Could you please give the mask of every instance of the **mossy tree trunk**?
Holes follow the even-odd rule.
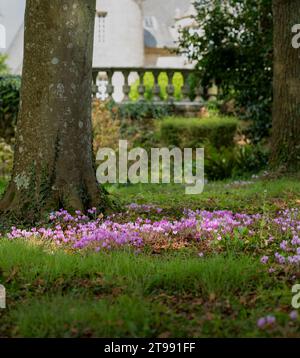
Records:
[[[295,34],[291,32],[293,26],[300,23],[300,7],[299,0],[273,0],[274,26],[274,93],[273,118],[272,147],[272,151],[271,162],[274,167],[283,167],[288,170],[296,170],[300,169],[300,49],[295,49],[292,45],[292,39]]]
[[[50,0],[27,0],[25,19],[25,33],[24,58],[20,107],[17,129],[14,164],[12,179],[0,204],[0,212],[35,220],[45,212],[63,207],[69,210],[83,210],[95,206],[103,210],[109,204],[104,190],[99,187],[96,180],[92,145],[91,106],[92,60],[95,11],[96,7],[95,0]]]

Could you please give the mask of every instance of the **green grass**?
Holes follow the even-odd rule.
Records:
[[[246,185],[241,185],[233,183],[229,181],[213,182],[205,185],[204,192],[198,195],[185,195],[185,186],[177,184],[163,184],[159,185],[155,184],[117,185],[112,185],[108,187],[109,192],[117,197],[122,201],[127,204],[134,202],[142,204],[149,203],[156,204],[171,212],[181,213],[184,208],[198,208],[211,210],[226,209],[232,210],[237,212],[242,211],[250,213],[262,212],[263,208],[273,211],[279,210],[283,207],[294,207],[300,205],[300,176],[268,180],[253,180],[253,183]]]
[[[158,257],[152,257],[145,254],[135,255],[128,252],[117,252],[106,254],[95,254],[88,256],[70,255],[59,252],[52,254],[23,242],[2,240],[0,244],[1,278],[7,289],[7,310],[2,310],[0,314],[1,323],[0,336],[41,337],[81,337],[85,336],[108,337],[157,337],[167,332],[171,337],[200,336],[255,336],[266,335],[256,328],[256,321],[258,317],[285,304],[289,296],[289,291],[287,286],[274,282],[264,272],[261,264],[252,257],[244,256],[239,257],[221,256],[202,259],[186,252],[162,255]],[[264,302],[257,306],[252,303],[253,295]],[[213,322],[207,317],[208,311],[214,318]]]
[[[154,255],[145,253],[135,254],[125,249],[108,253],[78,254],[68,254],[62,251],[50,252],[48,248],[30,242],[12,241],[2,238],[0,242],[0,281],[7,289],[7,308],[0,311],[0,337],[300,337],[300,322],[290,322],[288,315],[291,311],[291,288],[296,280],[283,273],[277,276],[269,275],[257,256],[234,251],[232,247],[224,254],[199,257],[195,251],[186,249]],[[257,180],[247,186],[223,182],[207,184],[202,195],[190,196],[184,194],[184,187],[173,185],[144,185],[110,186],[109,191],[125,203],[158,204],[168,216],[180,216],[183,208],[228,209],[247,212],[274,212],[285,207],[299,206],[300,192],[299,176],[277,179]],[[263,330],[257,328],[257,319],[268,314],[276,315],[276,327]],[[0,192],[6,184],[0,181]]]
[[[97,331],[97,336],[106,337],[121,337],[125,335],[132,337],[136,337],[151,336],[153,332],[153,327],[159,325],[160,313],[160,308],[158,304],[149,303],[138,297],[123,295],[118,296],[113,303],[110,298],[96,300],[91,298],[81,297],[75,298],[67,295],[54,295],[50,296],[45,296],[40,299],[33,299],[23,307],[20,306],[12,315],[12,319],[16,321],[20,334],[25,337],[85,337],[93,336]]]
[[[10,242],[2,239],[0,246],[1,267],[4,272],[4,276],[10,277],[12,272],[14,273],[13,282],[32,282],[43,279],[49,288],[61,279],[69,285],[80,277],[86,277],[96,281],[100,273],[103,280],[103,287],[107,287],[110,292],[112,282],[114,286],[121,287],[126,286],[127,292],[139,292],[143,294],[154,293],[160,290],[171,292],[198,292],[207,297],[211,292],[220,293],[233,292],[238,289],[246,290],[249,283],[261,266],[252,258],[245,256],[239,258],[218,256],[200,260],[195,253],[181,252],[176,252],[157,257],[142,255],[136,255],[128,251],[115,252],[107,254],[91,254],[87,256],[71,255],[61,252],[47,255],[41,247],[29,245],[19,241]]]

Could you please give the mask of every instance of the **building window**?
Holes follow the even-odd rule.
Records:
[[[155,17],[153,16],[146,16],[144,19],[144,26],[146,29],[153,30],[157,30],[157,22]]]
[[[148,17],[150,16],[146,17],[145,18],[145,22],[144,20],[145,24],[145,27],[149,28],[153,28],[153,21],[152,17]]]
[[[101,11],[97,11],[98,30],[98,42],[103,43],[105,42],[106,32],[106,22],[107,12]]]

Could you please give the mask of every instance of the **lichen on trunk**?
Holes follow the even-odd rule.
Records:
[[[25,18],[24,58],[22,80],[20,107],[17,126],[14,165],[11,182],[0,204],[0,212],[17,216],[38,219],[45,212],[63,207],[68,210],[85,210],[94,206],[103,211],[111,205],[104,189],[99,186],[96,179],[92,146],[91,103],[92,61],[95,11],[95,0],[70,0],[66,1],[56,0],[27,0]]]

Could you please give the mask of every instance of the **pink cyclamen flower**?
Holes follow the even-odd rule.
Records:
[[[269,315],[265,317],[260,317],[262,318],[258,319],[257,324],[258,328],[262,329],[266,327],[267,326],[271,326],[275,324],[276,320],[275,316]]]
[[[260,261],[262,262],[260,263],[266,264],[268,262],[269,258],[268,256],[263,256]]]
[[[295,311],[292,311],[289,315],[290,319],[295,321],[296,320],[298,319],[298,312],[294,310]]]
[[[261,317],[263,318],[258,319],[257,324],[258,328],[264,328],[264,326],[265,326],[267,322],[265,317]]]
[[[272,325],[276,322],[276,318],[274,316],[270,315],[269,314],[266,318],[267,324]]]

